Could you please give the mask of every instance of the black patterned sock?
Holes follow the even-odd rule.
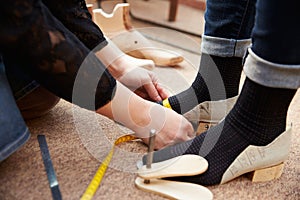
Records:
[[[282,89],[266,87],[258,84],[247,78],[244,84],[243,89],[234,107],[225,119],[221,123],[198,136],[192,140],[168,147],[154,153],[153,161],[157,162],[172,158],[184,154],[196,154],[206,158],[209,163],[209,168],[204,174],[188,177],[181,177],[175,178],[175,180],[191,182],[206,185],[219,184],[223,174],[230,165],[243,150],[250,145],[266,145],[271,142],[285,130],[287,111],[290,103],[296,91],[291,89]]]
[[[242,58],[236,57],[224,57],[214,56],[203,53],[201,59],[199,70],[195,79],[191,87],[184,91],[174,96],[169,97],[168,99],[173,110],[179,113],[184,113],[190,110],[197,105],[205,101],[215,100],[219,100],[233,97],[238,94],[239,83],[242,70]]]

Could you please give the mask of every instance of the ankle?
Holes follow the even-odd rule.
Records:
[[[209,91],[211,95],[212,100],[219,100],[233,97],[238,95],[239,85],[241,74],[243,67],[243,58],[239,57],[224,57],[211,55],[203,53],[201,58],[201,62],[199,72],[209,87]],[[225,96],[223,94],[225,88]]]
[[[236,130],[238,130],[239,134],[247,140],[254,145],[265,145],[271,142],[285,130],[286,124],[286,118],[289,105],[296,91],[297,90],[286,89],[272,88],[260,85],[254,82],[247,78],[244,85],[243,89],[234,107],[227,117],[231,122],[231,126]]]

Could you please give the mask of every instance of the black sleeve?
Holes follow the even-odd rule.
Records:
[[[106,69],[104,65],[82,44],[80,40],[65,27],[60,21],[55,18],[44,4],[39,0],[16,0],[8,2],[4,1],[0,1],[0,52],[4,53],[4,58],[14,59],[27,71],[41,84],[58,96],[72,102],[72,98],[73,88],[75,81],[79,88],[84,88],[87,90],[94,87],[90,84],[97,83],[94,90],[89,92],[95,93],[95,107],[81,102],[74,102],[81,106],[91,110],[96,109],[104,105],[110,101],[114,94],[115,80]],[[81,71],[83,76],[76,78],[79,68]],[[88,68],[80,68],[82,63],[88,64]],[[88,62],[84,59],[88,56]],[[99,71],[101,75],[99,78]]]
[[[49,9],[53,15],[63,23],[65,27],[69,29],[72,33],[76,35],[80,41],[82,41],[91,51],[95,48],[99,49],[108,44],[102,32],[97,25],[93,22],[90,14],[87,9],[85,0],[42,0]]]

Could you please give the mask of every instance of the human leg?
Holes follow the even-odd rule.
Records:
[[[165,160],[183,154],[196,154],[205,157],[209,163],[209,168],[204,174],[191,177],[182,177],[176,178],[176,180],[192,182],[207,185],[225,183],[238,175],[258,169],[275,165],[280,164],[287,156],[290,137],[286,137],[283,141],[279,139],[284,136],[288,135],[288,131],[282,134],[286,126],[286,118],[289,105],[296,91],[300,86],[300,50],[295,38],[290,37],[284,38],[285,43],[277,42],[281,35],[297,35],[299,38],[300,30],[282,29],[287,25],[275,23],[276,27],[260,26],[260,23],[267,24],[272,24],[275,16],[280,16],[281,13],[292,12],[286,16],[290,16],[296,19],[300,17],[295,8],[295,2],[287,2],[283,8],[281,1],[263,0],[259,0],[257,6],[257,13],[253,36],[253,45],[246,60],[245,67],[245,72],[247,77],[240,95],[235,105],[231,111],[221,123],[192,140],[162,150],[154,153],[154,162]],[[276,149],[271,154],[265,146],[275,144]],[[277,35],[277,37],[272,36],[273,40],[267,39],[258,39],[261,37],[267,36],[268,34]],[[275,43],[274,49],[254,48],[259,47],[268,48]],[[264,53],[268,51],[272,52],[270,58]],[[280,49],[291,49],[287,54]],[[268,61],[258,56],[256,55],[265,56]],[[262,154],[254,154],[261,150]],[[251,165],[255,166],[254,168],[247,168]],[[280,152],[285,152],[281,157]],[[243,171],[246,168],[251,171]],[[242,156],[249,153],[247,157]],[[249,147],[253,149],[249,152]],[[289,21],[288,17],[284,19]]]
[[[47,90],[44,87],[40,86],[27,95],[20,99],[16,102],[18,107],[19,108],[24,119],[26,120],[35,118],[40,117],[46,114],[59,102],[60,98],[56,96],[52,93]]]
[[[221,123],[198,136],[194,139],[185,143],[166,148],[154,154],[154,163],[184,154],[195,154],[206,158],[209,163],[209,168],[204,174],[192,177],[184,177],[178,178],[178,180],[192,182],[207,185],[218,184],[222,182],[223,175],[229,168],[229,167],[235,160],[249,145],[260,146],[265,146],[271,142],[284,131],[287,111],[290,102],[295,94],[295,90],[270,88],[258,84],[246,78],[243,89],[237,102],[231,111]],[[256,157],[257,161],[262,158]],[[282,151],[288,151],[286,148]],[[280,163],[271,163],[275,165]],[[249,163],[248,160],[244,162]]]
[[[202,46],[202,54],[199,71],[191,87],[184,91],[168,99],[173,110],[180,113],[184,113],[188,111],[198,104],[207,101],[213,101],[233,97],[237,95],[238,93],[239,82],[242,69],[242,59],[246,50],[250,43],[250,36],[254,21],[255,7],[255,0],[240,1],[234,0],[229,1],[209,0],[207,3],[207,8],[205,16],[205,32],[203,36]]]
[[[15,63],[10,60],[5,61],[6,68],[6,72],[7,78],[11,88],[14,98],[19,109],[22,115],[25,120],[34,118],[39,117],[49,112],[58,102],[60,98],[56,96],[50,92],[40,85],[35,81],[18,66],[19,64]]]
[[[16,104],[9,84],[6,77],[4,65],[2,61],[0,55],[0,128],[0,162],[5,159],[17,150],[29,139],[30,133],[20,113]]]

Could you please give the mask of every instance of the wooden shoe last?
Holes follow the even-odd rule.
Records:
[[[105,13],[102,9],[93,9],[93,18],[95,22],[100,28],[104,33],[107,36],[124,52],[134,57],[142,59],[149,59],[153,60],[156,65],[161,66],[173,66],[178,64],[185,59],[179,54],[175,52],[168,50],[155,47],[148,39],[139,32],[133,28],[130,21],[129,12],[129,3],[121,3],[116,5],[112,13],[110,14]]]

